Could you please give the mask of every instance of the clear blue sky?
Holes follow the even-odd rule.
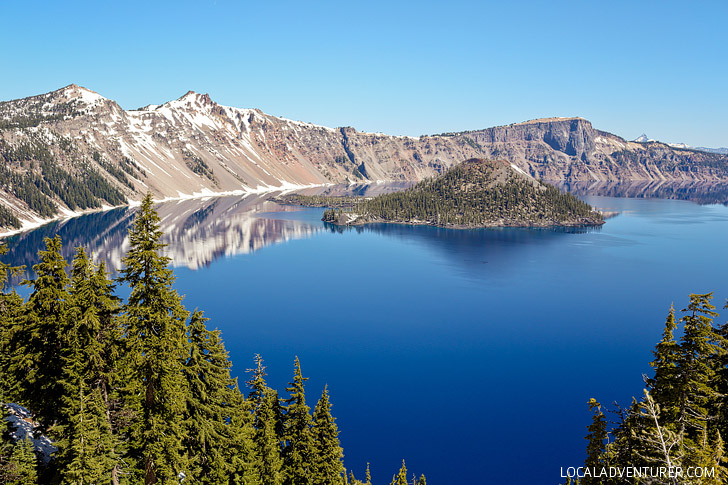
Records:
[[[167,101],[192,90],[209,93],[218,103],[240,107],[257,107],[270,114],[331,126],[351,126],[364,131],[416,135],[481,128],[547,116],[583,116],[597,127],[632,140],[643,132],[656,139],[700,146],[728,146],[728,27],[728,1],[689,2],[657,1],[429,2],[213,1],[44,2],[0,0],[0,99],[6,100],[47,92],[74,82],[118,101],[126,110]]]

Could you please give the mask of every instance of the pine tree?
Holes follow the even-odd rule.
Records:
[[[77,484],[112,483],[113,470],[119,460],[115,454],[115,442],[106,413],[107,410],[100,389],[88,387],[80,383],[79,387],[79,394],[72,406],[67,406],[63,408],[76,410],[77,414],[70,416],[70,421],[62,439],[59,443],[59,454],[57,458],[61,465],[62,483],[71,484]]]
[[[33,289],[25,307],[24,320],[21,328],[13,335],[10,343],[15,349],[10,371],[14,378],[19,382],[20,400],[28,405],[29,409],[35,413],[44,430],[50,430],[61,418],[61,408],[57,404],[63,395],[62,379],[63,375],[63,349],[67,346],[69,293],[67,288],[70,281],[66,272],[67,263],[61,255],[61,238],[57,235],[54,239],[45,238],[46,250],[38,252],[42,260],[33,267],[37,279],[22,282]]]
[[[13,447],[9,458],[5,473],[4,482],[8,485],[34,485],[38,484],[37,459],[31,440],[26,437],[17,442]]]
[[[330,411],[331,407],[327,385],[314,409],[313,418],[313,425],[311,429],[313,435],[315,459],[313,463],[312,485],[334,485],[343,481],[342,475],[344,471],[343,460],[343,453],[338,436],[338,430],[335,420]]]
[[[247,374],[248,373],[253,375],[246,383],[250,391],[248,399],[254,407],[254,412],[257,418],[258,410],[262,404],[265,392],[268,388],[265,380],[266,372],[265,373],[266,368],[263,364],[263,360],[260,354],[256,354],[254,358],[256,366],[254,369],[246,369]]]
[[[421,474],[417,483],[417,485],[426,485],[426,479],[424,474]]]
[[[719,327],[716,333],[721,350],[712,360],[711,365],[716,377],[716,382],[715,389],[721,396],[728,396],[728,322]],[[711,410],[713,414],[717,416],[716,426],[721,436],[728,436],[728,406],[723,405],[724,399],[715,408]],[[728,301],[724,307],[724,309],[728,309]]]
[[[5,289],[11,277],[20,274],[24,268],[23,266],[14,267],[0,260],[0,403],[15,399],[19,391],[19,383],[11,374],[15,358],[16,348],[12,345],[13,335],[23,329],[22,320],[23,299],[13,290],[6,294]],[[0,256],[7,254],[7,247],[0,241]]]
[[[184,371],[188,388],[185,419],[186,431],[185,448],[190,459],[190,469],[186,476],[188,481],[202,480],[210,484],[225,484],[230,471],[230,463],[226,452],[230,444],[230,429],[228,425],[233,409],[234,393],[237,389],[230,375],[231,364],[221,339],[219,331],[209,331],[205,325],[206,320],[200,311],[194,311],[188,329],[188,333],[190,352],[184,366]]]
[[[662,419],[670,423],[676,418],[678,411],[679,376],[680,346],[674,339],[674,332],[677,327],[675,316],[674,307],[671,306],[666,322],[662,340],[658,343],[654,352],[655,360],[649,364],[655,369],[654,378],[648,380],[652,395],[656,403],[660,406]]]
[[[164,245],[160,241],[162,233],[159,227],[159,218],[152,206],[151,194],[146,194],[129,235],[130,249],[123,261],[124,266],[120,280],[128,284],[132,291],[124,308],[128,351],[128,364],[131,382],[128,397],[132,408],[136,410],[137,418],[131,429],[133,451],[145,484],[176,482],[181,473],[187,474],[183,450],[185,398],[187,391],[181,362],[188,353],[185,335],[185,325],[188,315],[181,302],[181,298],[172,287],[174,277],[169,265],[171,260],[161,254]]]
[[[310,408],[306,405],[304,384],[307,379],[302,376],[299,360],[296,356],[294,368],[294,379],[286,389],[290,396],[286,401],[285,430],[286,446],[283,451],[283,464],[284,484],[289,485],[311,485],[312,464],[314,457],[314,446],[311,431],[311,421]]]
[[[706,294],[691,294],[689,306],[682,311],[689,313],[681,318],[684,328],[683,335],[680,340],[680,357],[679,364],[680,380],[678,392],[678,411],[677,420],[678,432],[693,441],[697,440],[711,418],[710,413],[711,404],[720,398],[714,383],[715,372],[710,363],[716,356],[725,352],[718,344],[719,338],[712,325],[712,319],[718,315],[714,310],[715,308],[710,302],[713,293]]]
[[[605,441],[608,437],[607,432],[607,421],[601,409],[601,404],[593,398],[588,402],[589,410],[593,412],[592,423],[587,427],[588,433],[585,439],[589,440],[586,450],[587,456],[585,462],[585,467],[594,469],[603,467],[603,458],[605,450]],[[589,477],[584,477],[583,482],[586,485],[599,482]]]
[[[366,481],[366,485],[372,485],[371,482],[371,480],[370,465],[368,461],[367,464],[365,475]]]
[[[114,367],[119,353],[118,349],[121,332],[115,317],[119,306],[119,299],[113,295],[113,285],[103,269],[99,272],[89,258],[84,249],[79,247],[72,263],[67,344],[62,353],[63,365],[63,393],[60,427],[61,438],[57,444],[59,450],[56,456],[64,483],[88,483],[111,482],[113,477],[117,475],[120,462],[118,454],[119,440],[113,432],[109,393],[116,375]]]
[[[282,434],[281,425],[280,406],[277,392],[268,387],[265,380],[266,372],[262,357],[257,353],[255,357],[256,368],[246,370],[253,375],[247,382],[250,392],[248,398],[253,414],[253,424],[255,429],[254,438],[255,448],[257,452],[257,458],[255,465],[258,475],[264,485],[279,485],[283,483],[281,449]]]
[[[393,478],[390,485],[407,485],[407,470],[404,459],[402,465],[397,475],[393,476]]]
[[[264,485],[279,485],[284,483],[284,464],[281,452],[281,434],[277,429],[281,420],[279,399],[277,391],[270,389],[266,389],[263,396],[263,401],[257,412],[255,442],[259,457],[258,467],[260,476]]]
[[[249,485],[258,485],[266,482],[260,474],[261,464],[260,456],[256,447],[255,439],[256,431],[253,425],[253,416],[251,412],[251,403],[244,398],[235,381],[230,408],[229,438],[228,445],[225,451],[225,458],[229,464],[229,483]],[[278,470],[278,483],[280,483],[280,474]]]

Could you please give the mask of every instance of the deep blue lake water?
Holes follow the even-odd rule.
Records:
[[[632,396],[640,396],[654,345],[659,340],[670,304],[683,309],[689,293],[716,291],[715,305],[722,307],[726,298],[728,207],[673,200],[584,197],[587,201],[599,207],[621,212],[601,228],[578,231],[534,229],[455,230],[389,225],[338,231],[320,223],[321,209],[282,208],[260,197],[167,203],[159,207],[176,267],[177,286],[188,308],[204,309],[212,325],[221,329],[237,375],[245,380],[245,368],[252,367],[254,354],[261,353],[268,367],[269,383],[282,391],[292,375],[294,355],[300,357],[311,407],[328,383],[347,465],[359,478],[370,461],[375,484],[387,483],[405,458],[409,471],[426,474],[430,484],[475,483],[561,483],[560,468],[583,463],[589,398],[628,405]],[[60,232],[69,246],[84,244],[115,266],[126,249],[124,237],[133,210],[118,210],[57,223],[10,240],[10,261],[33,264],[42,236]]]

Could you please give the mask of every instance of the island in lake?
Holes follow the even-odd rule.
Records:
[[[497,160],[470,159],[448,170],[440,176],[424,180],[405,191],[385,194],[372,198],[344,198],[293,196],[287,198],[288,202],[312,206],[329,206],[323,216],[323,221],[338,225],[356,225],[385,222],[389,223],[420,224],[454,228],[505,227],[533,227],[599,225],[604,224],[604,215],[572,194],[563,192],[551,185],[533,178],[507,161]]]

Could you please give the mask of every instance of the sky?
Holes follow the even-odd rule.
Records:
[[[582,116],[597,128],[632,140],[643,133],[661,141],[711,147],[728,147],[728,28],[728,2],[622,1],[464,1],[310,2],[200,0],[196,1],[54,2],[0,0],[0,101],[48,92],[76,82],[130,109],[178,98],[189,90],[206,93],[222,105],[259,109],[269,114],[330,126],[352,126],[361,131],[413,136],[484,128],[550,116]]]

